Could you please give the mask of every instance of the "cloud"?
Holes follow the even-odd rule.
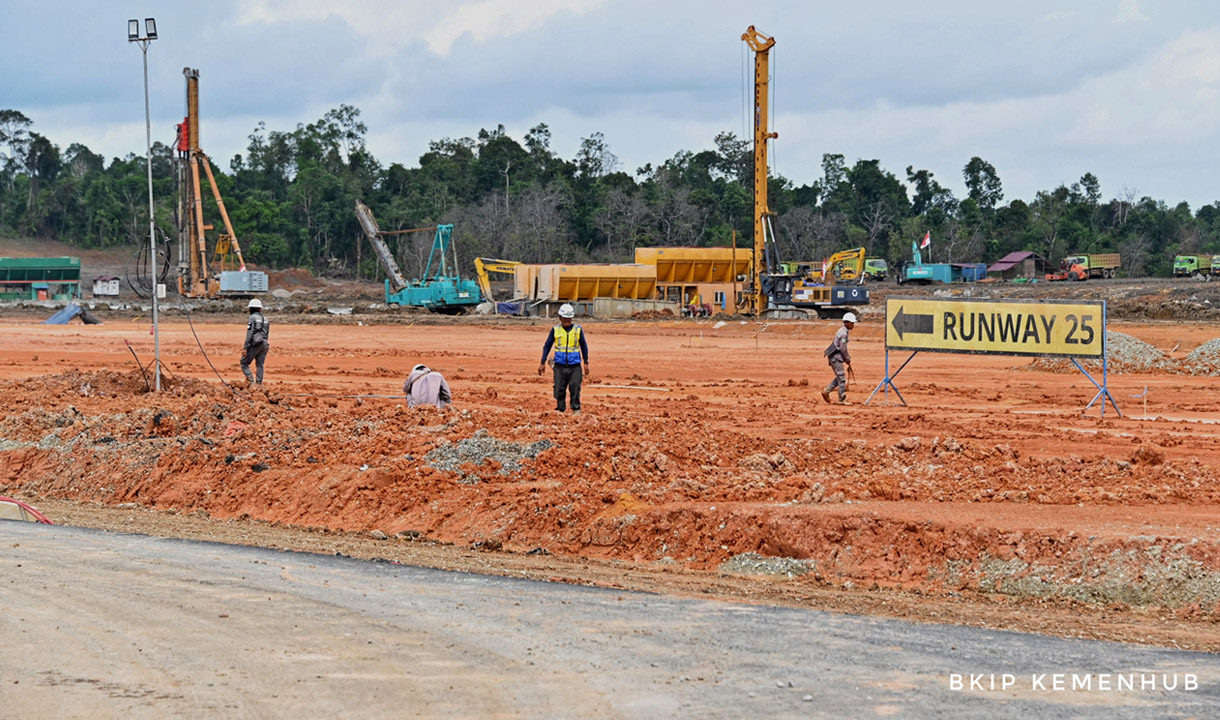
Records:
[[[1038,96],[908,107],[879,103],[868,109],[838,109],[814,114],[779,114],[775,122],[790,162],[798,168],[816,168],[822,152],[843,152],[851,163],[856,158],[878,158],[899,176],[906,163],[933,170],[940,181],[961,193],[960,169],[976,154],[996,165],[1009,197],[1031,198],[1036,191],[1074,182],[1086,172],[1094,172],[1113,193],[1122,186],[1140,188],[1171,200],[1188,199],[1195,207],[1218,199],[1198,153],[1213,156],[1220,139],[1220,26],[1183,33],[1152,54],[1110,72],[1087,78],[1062,91]],[[1175,179],[1165,176],[1170,167]]]
[[[274,130],[290,130],[344,103],[357,106],[369,128],[369,146],[383,163],[414,164],[431,139],[466,136],[503,123],[516,138],[539,121],[551,125],[556,151],[571,158],[581,138],[601,130],[626,168],[663,161],[681,149],[706,149],[721,129],[742,133],[752,65],[739,35],[751,24],[777,36],[772,65],[778,170],[799,183],[817,179],[822,152],[842,152],[848,159],[877,158],[899,176],[908,164],[933,170],[943,182],[957,182],[968,157],[978,154],[997,166],[1011,199],[1095,172],[1105,183],[1126,184],[1163,197],[1210,201],[1205,162],[1220,146],[1215,127],[1220,9],[1209,0],[1180,0],[1155,3],[1079,0],[1066,11],[1058,0],[1029,0],[1020,4],[888,0],[830,5],[793,2],[743,4],[734,0],[577,0],[434,2],[415,0],[218,0],[205,4],[166,4],[156,10],[161,37],[148,52],[154,138],[168,137],[183,111],[183,66],[200,69],[205,149],[221,159],[241,151],[258,120]],[[0,27],[40,27],[53,18],[63,41],[52,54],[34,33],[10,33],[0,48],[0,105],[20,109],[61,146],[80,141],[110,157],[143,150],[143,92],[139,52],[126,43],[124,20],[145,12],[135,2],[99,3],[82,0],[16,0],[0,4]]]
[[[430,49],[440,54],[448,54],[456,40],[463,35],[469,34],[476,41],[483,41],[492,37],[505,37],[514,35],[526,29],[539,26],[543,20],[562,11],[580,15],[601,4],[601,0],[485,0],[473,4],[461,5],[447,14],[443,21],[428,33],[427,40]]]
[[[1147,22],[1149,18],[1143,14],[1140,8],[1138,0],[1121,0],[1117,13],[1114,20],[1116,24],[1128,23]]]
[[[360,37],[358,48],[379,57],[390,55],[421,39],[431,51],[439,55],[448,54],[457,38],[467,35],[479,42],[495,37],[507,37],[543,23],[547,18],[562,12],[581,14],[601,4],[605,0],[484,0],[462,3],[391,0],[252,0],[238,8],[235,23],[241,25],[272,27],[288,23],[315,22],[331,27],[345,25]]]

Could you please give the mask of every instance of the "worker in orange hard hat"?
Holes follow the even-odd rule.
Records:
[[[848,386],[848,373],[854,374],[851,367],[851,358],[848,350],[849,332],[853,329],[857,319],[855,313],[847,312],[843,317],[843,324],[836,333],[832,342],[823,352],[836,376],[827,387],[820,392],[824,402],[831,403],[830,392],[838,390],[838,403],[842,405],[850,405],[846,398]]]

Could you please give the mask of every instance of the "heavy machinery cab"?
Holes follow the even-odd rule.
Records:
[[[865,258],[863,277],[869,280],[880,281],[884,281],[888,274],[888,266],[886,260],[881,258]]]
[[[1064,281],[1068,280],[1077,281],[1082,281],[1088,279],[1089,273],[1087,264],[1082,264],[1076,261],[1083,259],[1078,257],[1065,258],[1061,261],[1059,271],[1051,274],[1047,274],[1045,279],[1049,281]]]
[[[1198,271],[1198,260],[1196,256],[1176,256],[1173,265],[1173,271],[1174,275],[1189,275]]]

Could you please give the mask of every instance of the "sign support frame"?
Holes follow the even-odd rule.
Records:
[[[1091,382],[1098,391],[1081,412],[1083,416],[1100,400],[1099,417],[1103,419],[1107,399],[1120,419],[1123,415],[1108,387],[1108,342],[1106,337],[1108,330],[1108,302],[1102,299],[1101,304],[1102,319],[1101,328],[1101,354],[1102,378],[1099,384],[1074,356],[1067,356],[1073,365]],[[888,405],[889,390],[892,389],[904,407],[909,407],[893,380],[921,350],[914,350],[891,376],[890,371],[890,347],[886,340],[885,353],[885,377],[870,394],[863,404],[867,406],[876,394],[883,390]],[[888,338],[888,333],[882,336]]]
[[[1082,411],[1082,415],[1086,414],[1094,404],[1101,400],[1099,417],[1103,418],[1107,398],[1120,419],[1123,417],[1108,387],[1108,344],[1106,335],[1108,331],[1107,302],[1102,300],[1102,381],[1100,385],[1074,357],[1070,359],[1079,371],[1099,390]]]
[[[903,362],[895,372],[891,375],[889,371],[890,363],[890,352],[887,346],[885,353],[885,377],[880,384],[876,387],[865,401],[863,405],[868,405],[877,392],[883,389],[887,404],[889,404],[889,392],[891,388],[904,407],[909,407],[907,403],[894,383],[893,380],[920,351],[913,351],[909,357]]]

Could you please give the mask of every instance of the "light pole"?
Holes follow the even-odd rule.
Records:
[[[141,37],[138,19],[128,20],[128,40],[139,44],[143,54],[144,88],[146,116],[146,147],[149,211],[150,273],[152,289],[152,304],[154,341],[155,391],[161,392],[161,379],[159,353],[158,298],[158,287],[156,261],[155,225],[151,160],[151,133],[149,100],[147,50],[151,41],[157,39],[156,21],[152,18],[145,18],[145,35]]]

